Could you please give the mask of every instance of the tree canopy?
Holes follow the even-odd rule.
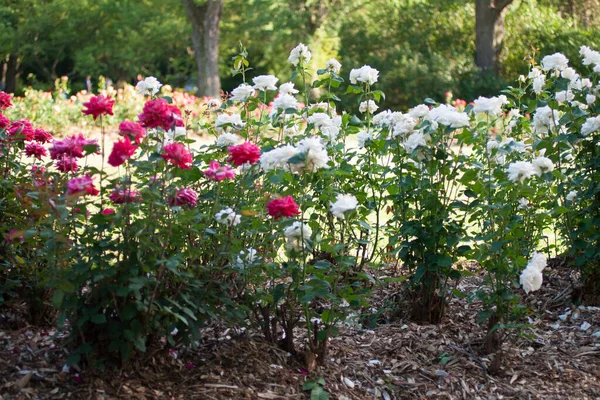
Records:
[[[287,81],[293,69],[286,62],[289,51],[300,41],[310,46],[314,56],[312,68],[316,70],[330,57],[339,58],[347,74],[350,68],[370,64],[381,71],[381,89],[388,94],[385,106],[406,107],[421,102],[425,96],[441,100],[448,91],[467,100],[496,91],[506,83],[502,78],[525,73],[532,54],[560,51],[573,57],[581,45],[600,46],[600,39],[593,33],[599,19],[589,11],[598,7],[597,0],[586,0],[588,7],[584,8],[577,2],[514,0],[507,10],[504,43],[499,58],[498,74],[481,74],[475,64],[475,0],[398,0],[379,2],[360,0],[225,0],[220,26],[219,67],[222,88],[227,92],[235,87],[241,78],[230,76],[231,60],[241,41],[247,49],[254,74],[287,71],[289,75],[278,77]],[[191,35],[192,28],[181,0],[5,0],[0,7],[0,58],[4,82],[12,64],[18,75],[17,93],[28,85],[49,89],[57,76],[68,75],[75,89],[82,89],[85,75],[103,75],[132,82],[138,74],[154,76],[179,88],[194,82],[197,72]]]

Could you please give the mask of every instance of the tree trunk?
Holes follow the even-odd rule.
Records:
[[[13,93],[16,91],[16,87],[18,75],[18,67],[19,61],[17,55],[11,53],[7,62],[6,72],[5,91],[8,93]]]
[[[6,81],[7,63],[6,61],[2,61],[1,63],[0,61],[0,90],[3,91],[5,87]]]
[[[502,46],[502,42],[504,34],[504,24],[507,7],[513,0],[476,0],[476,65],[484,71],[490,70],[494,72],[498,72],[498,61]]]
[[[194,56],[197,64],[198,74],[198,96],[219,97],[221,88],[220,83],[218,63],[219,31],[219,26],[224,0],[205,0],[203,5],[196,4],[194,0],[182,0],[192,26],[192,32],[191,37],[194,50]]]

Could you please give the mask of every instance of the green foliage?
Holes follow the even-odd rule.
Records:
[[[304,383],[302,387],[302,391],[309,391],[311,400],[329,400],[329,394],[324,388],[326,383],[324,378],[320,376],[316,381],[310,380]]]

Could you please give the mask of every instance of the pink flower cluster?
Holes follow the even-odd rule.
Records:
[[[161,128],[167,131],[175,126],[184,127],[184,122],[182,118],[181,111],[174,105],[169,105],[166,100],[159,98],[160,99],[149,100],[144,106],[142,113],[138,115],[141,126],[145,128]]]
[[[235,171],[230,167],[226,165],[221,166],[219,162],[212,160],[209,165],[209,168],[204,171],[204,175],[211,180],[220,181],[227,179],[233,179],[235,176]]]
[[[78,168],[77,159],[84,157],[84,147],[89,146],[95,146],[97,152],[99,148],[97,140],[85,139],[81,133],[79,135],[75,135],[61,140],[54,140],[50,149],[50,155],[52,160],[58,160],[56,166],[60,172],[75,172]]]
[[[276,220],[283,217],[293,217],[300,214],[299,207],[297,203],[294,200],[292,196],[285,196],[280,198],[272,200],[266,205],[267,210],[268,214]]]
[[[169,202],[171,206],[182,206],[195,207],[197,204],[198,195],[193,189],[189,188],[184,188],[179,188],[174,196],[170,198]]]
[[[113,105],[115,104],[115,100],[113,100],[109,97],[102,95],[97,95],[99,96],[94,96],[87,102],[83,104],[85,108],[81,111],[85,115],[92,115],[94,120],[103,115],[113,115]]]
[[[166,161],[173,165],[177,165],[179,168],[186,169],[191,169],[193,159],[192,155],[184,145],[180,143],[174,142],[164,146],[161,156]]]
[[[109,195],[109,199],[115,204],[134,203],[141,201],[141,197],[139,191],[126,189],[122,189],[117,185],[113,192]]]
[[[87,175],[81,177],[73,178],[68,182],[67,193],[68,196],[79,195],[84,195],[88,194],[94,196],[99,194],[99,191],[95,187],[93,183],[93,179]]]
[[[1,93],[0,91],[0,110],[3,110],[12,107],[11,96],[11,95],[7,93],[2,91]]]
[[[112,151],[108,158],[108,163],[113,166],[117,167],[121,165],[127,161],[135,152],[137,147],[131,143],[129,136],[125,136],[123,140],[114,143]]]
[[[122,121],[119,126],[119,135],[132,139],[137,143],[135,144],[140,144],[146,135],[146,130],[138,123],[133,122],[129,121]]]
[[[260,148],[256,145],[250,142],[246,142],[242,144],[229,147],[228,150],[230,157],[227,161],[232,163],[236,166],[244,165],[245,163],[252,164],[256,163],[260,158],[261,153]]]

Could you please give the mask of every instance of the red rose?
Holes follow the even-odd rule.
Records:
[[[165,145],[161,157],[173,165],[177,165],[179,168],[186,169],[190,169],[193,159],[192,155],[183,144],[179,143],[170,143],[172,144]]]
[[[181,187],[174,196],[169,199],[170,206],[185,206],[194,207],[197,205],[197,201],[198,195],[193,189],[189,188],[185,188]]]
[[[98,117],[102,115],[113,115],[113,111],[112,109],[115,101],[104,95],[101,95],[92,97],[88,102],[83,104],[86,108],[81,111],[85,115],[92,115],[95,121]]]
[[[77,171],[79,167],[77,161],[77,159],[66,154],[62,154],[60,159],[56,162],[56,166],[58,170],[58,171],[66,173],[69,172],[75,172]]]
[[[53,136],[48,132],[40,128],[36,128],[34,131],[34,140],[40,143],[46,143],[50,142],[53,138]]]
[[[276,220],[282,217],[292,217],[300,214],[299,207],[293,199],[292,196],[285,196],[278,199],[271,200],[266,206],[269,215],[273,217]]]
[[[129,136],[133,138],[138,145],[146,135],[146,130],[139,124],[134,122],[128,121],[122,121],[119,126],[119,134],[122,136]]]
[[[47,151],[46,149],[42,144],[34,142],[32,142],[25,145],[25,152],[26,156],[31,157],[35,157],[39,160],[41,160],[41,157],[47,155]]]
[[[7,130],[7,135],[9,138],[9,140],[16,140],[13,136],[19,136],[18,139],[22,139],[26,141],[30,141],[34,139],[35,135],[33,127],[29,120],[25,119],[17,121],[11,123]]]
[[[119,166],[126,162],[134,153],[136,150],[136,146],[132,144],[128,136],[125,136],[124,140],[116,142],[113,147],[112,151],[108,158],[108,163],[115,167]]]
[[[257,162],[260,158],[261,153],[259,147],[249,142],[242,143],[244,144],[229,147],[227,152],[231,155],[227,162],[232,162],[235,166],[239,166],[246,163],[253,164]]]
[[[169,105],[165,99],[156,99],[155,100],[151,100],[145,103],[142,113],[138,115],[139,120],[141,125],[146,128],[155,128],[160,127],[166,131],[170,130],[175,123],[176,117],[175,118],[176,113]]]
[[[0,129],[4,129],[8,127],[11,124],[9,119],[7,117],[0,113]]]
[[[0,92],[0,110],[3,110],[13,106],[13,104],[11,102],[11,95],[5,92]]]

